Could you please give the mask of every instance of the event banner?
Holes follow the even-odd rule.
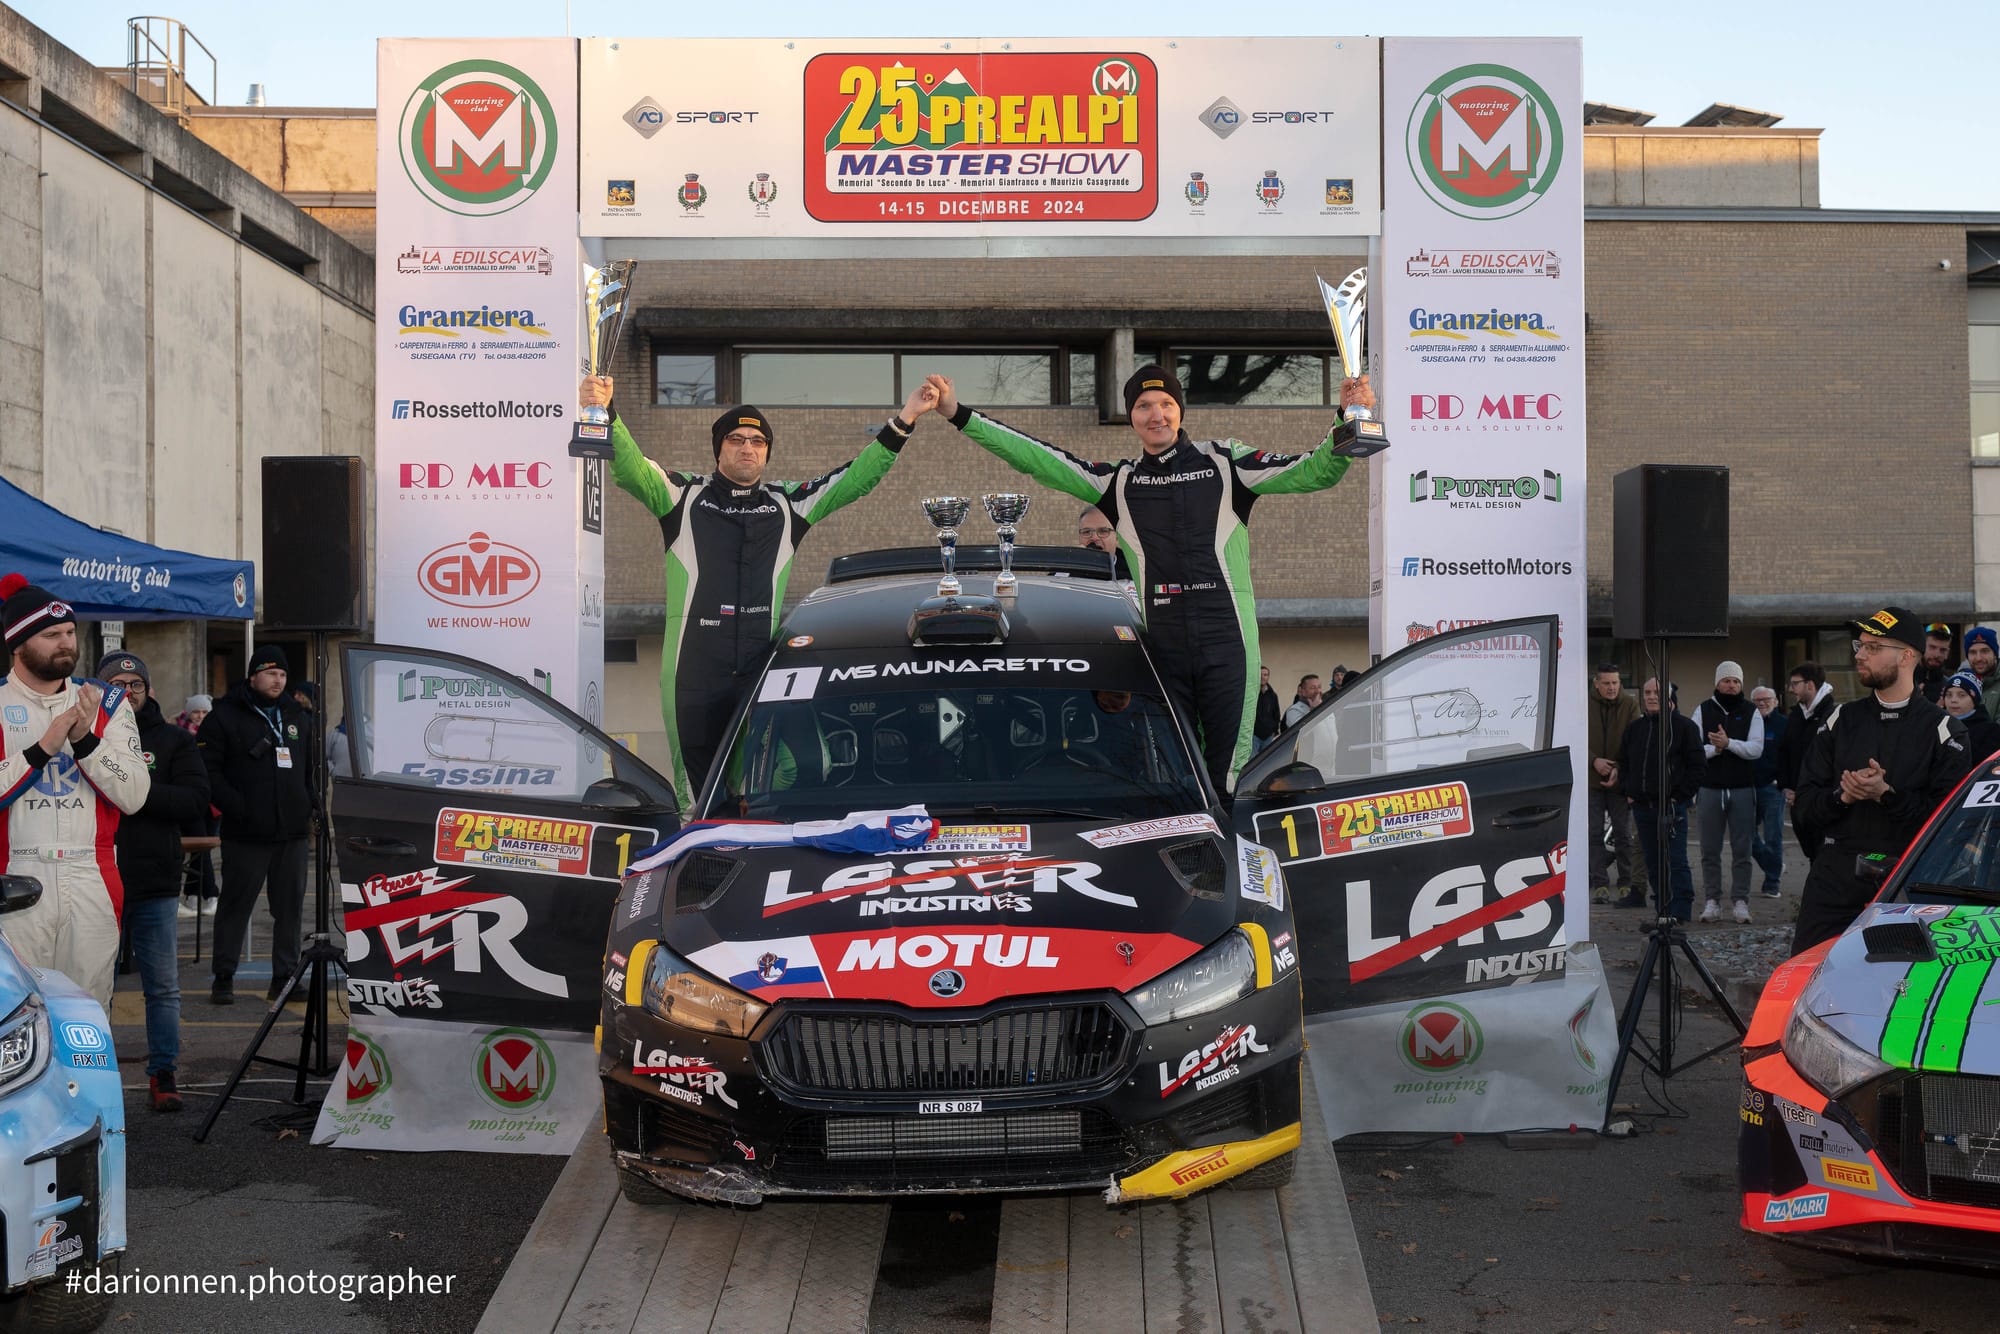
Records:
[[[1384,655],[1443,631],[1514,616],[1555,613],[1563,627],[1554,742],[1570,748],[1578,794],[1586,789],[1586,552],[1583,205],[1580,44],[1570,39],[1397,39],[1383,40],[1384,227],[1369,316],[1381,407],[1394,447],[1371,466],[1371,648]],[[1567,886],[1568,939],[1587,939],[1588,878],[1579,874]],[[1569,846],[1587,849],[1586,801],[1572,802]]]
[[[1369,236],[1379,227],[1378,40],[1370,38],[1073,39],[958,40],[592,39],[581,43],[581,225],[585,236],[698,238],[926,235]]]
[[[1369,1006],[1308,1019],[1305,1026],[1318,1094],[1331,1138],[1377,1131],[1490,1133],[1533,1128],[1599,1127],[1605,1119],[1610,1071],[1618,1053],[1615,1011],[1595,945],[1570,946],[1567,969],[1546,982]]]
[[[591,1036],[524,1027],[427,1022],[356,1013],[349,1022],[344,1059],[321,1108],[312,1143],[352,1148],[405,1151],[452,1150],[570,1155],[586,1130],[600,1122],[600,1095]]]
[[[382,642],[449,647],[525,677],[593,722],[601,722],[603,601],[602,468],[568,458],[566,446],[577,401],[580,253],[576,236],[575,44],[565,39],[482,41],[385,40],[378,44],[376,419],[376,636]]]

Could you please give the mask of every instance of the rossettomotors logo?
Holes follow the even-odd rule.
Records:
[[[464,540],[441,547],[423,557],[419,565],[419,581],[428,596],[452,606],[487,609],[506,606],[526,598],[538,586],[542,571],[533,556],[523,548],[494,540],[484,532],[475,531]]]
[[[1472,64],[1453,69],[1430,83],[1411,110],[1406,133],[1407,155],[1413,179],[1433,201],[1452,214],[1473,219],[1503,218],[1523,211],[1541,199],[1562,166],[1563,140],[1558,110],[1540,86],[1516,70],[1496,64]]]
[[[473,59],[444,66],[419,84],[404,107],[398,127],[399,152],[410,180],[428,200],[447,211],[469,216],[489,216],[505,212],[525,202],[545,182],[556,159],[557,127],[553,105],[539,87],[520,70],[495,60]]]
[[[505,1111],[525,1111],[546,1101],[555,1089],[556,1061],[547,1043],[538,1035],[526,1029],[510,1028],[491,1032],[476,1045],[473,1060],[473,1075],[480,1092],[493,1104]]]

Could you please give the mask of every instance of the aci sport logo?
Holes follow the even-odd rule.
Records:
[[[503,1111],[522,1112],[545,1102],[555,1090],[556,1065],[552,1050],[540,1036],[526,1029],[508,1028],[491,1032],[477,1044],[473,1057],[473,1076],[481,1094]]]
[[[420,193],[442,209],[467,216],[489,216],[508,211],[526,201],[544,183],[556,159],[557,127],[553,105],[540,88],[521,71],[498,61],[475,59],[448,64],[420,83],[407,102],[399,122],[398,147],[406,172]]]
[[[1483,1036],[1477,1022],[1468,1010],[1447,1002],[1429,1002],[1409,1011],[1400,1030],[1397,1044],[1399,1053],[1408,1064],[1421,1073],[1437,1075],[1474,1063],[1483,1051]]]
[[[1408,158],[1413,179],[1436,204],[1455,215],[1476,219],[1496,219],[1522,212],[1539,200],[1559,173],[1564,150],[1558,110],[1540,86],[1515,70],[1500,65],[1476,64],[1455,68],[1432,82],[1413,105],[1406,133]]]

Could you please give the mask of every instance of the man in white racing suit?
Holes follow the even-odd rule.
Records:
[[[7,916],[3,928],[18,955],[31,967],[59,970],[110,1008],[123,898],[113,842],[120,818],[142,807],[151,784],[134,717],[122,688],[69,678],[77,663],[76,619],[70,607],[13,573],[0,580],[0,623],[12,669],[0,687],[0,824],[8,848],[7,874],[33,876],[44,888],[38,904]]]

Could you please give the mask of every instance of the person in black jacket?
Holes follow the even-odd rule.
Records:
[[[1839,707],[1807,751],[1795,805],[1809,824],[1827,836],[1808,876],[1793,942],[1794,955],[1842,933],[1874,895],[1877,885],[1855,875],[1856,858],[1874,853],[1897,858],[1970,765],[1964,726],[1914,689],[1913,672],[1923,641],[1923,625],[1911,611],[1889,606],[1854,624],[1857,679],[1873,693]]]
[[[1669,708],[1667,789],[1670,827],[1665,865],[1659,835],[1661,793],[1658,770],[1661,729],[1660,682],[1649,678],[1640,692],[1645,715],[1627,725],[1619,752],[1618,787],[1631,804],[1634,824],[1660,910],[1684,922],[1690,919],[1694,886],[1687,851],[1688,809],[1701,784],[1706,766],[1701,735],[1692,721],[1680,715],[1676,705]],[[1633,889],[1615,906],[1644,907],[1648,903],[1644,891]]]
[[[197,739],[207,770],[213,802],[221,813],[222,891],[216,922],[211,1002],[223,1006],[234,1002],[233,978],[258,891],[268,885],[268,903],[273,917],[272,980],[266,997],[273,1000],[298,960],[311,815],[310,773],[315,744],[311,717],[287,691],[288,663],[280,648],[256,649],[246,679],[233,687],[204,722]]]
[[[1280,704],[1274,689],[1270,685],[1270,669],[1266,666],[1260,669],[1260,686],[1257,698],[1253,728],[1253,740],[1256,749],[1260,750],[1277,736],[1283,729]]]
[[[176,1112],[183,1109],[175,1078],[179,1048],[178,914],[183,872],[180,828],[205,820],[210,805],[206,770],[193,738],[166,718],[151,695],[149,670],[138,656],[118,651],[101,661],[95,675],[111,684],[124,687],[135,709],[140,742],[152,781],[142,809],[121,819],[115,835],[117,868],[124,892],[123,915],[144,994],[150,1108],[157,1112]]]
[[[1764,746],[1763,720],[1744,694],[1742,668],[1730,659],[1716,665],[1714,694],[1696,707],[1693,720],[1705,739],[1704,752],[1708,762],[1697,797],[1696,814],[1703,890],[1706,901],[1700,920],[1717,921],[1721,888],[1721,853],[1726,828],[1731,860],[1730,888],[1736,922],[1747,923],[1755,822],[1755,764]]]
[[[1787,689],[1795,701],[1780,746],[1777,782],[1791,814],[1793,829],[1809,868],[1823,841],[1823,833],[1806,825],[1796,804],[1796,792],[1805,754],[1811,742],[1823,729],[1837,707],[1821,666],[1810,660],[1799,663],[1790,671]]]

